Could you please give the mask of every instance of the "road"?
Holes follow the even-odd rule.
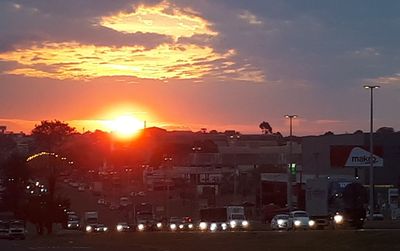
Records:
[[[216,250],[221,251],[226,250],[233,251],[246,250],[250,251],[287,250],[322,250],[326,251],[333,250],[349,250],[353,251],[362,250],[400,250],[400,241],[398,237],[400,233],[398,230],[378,230],[370,231],[337,230],[333,231],[310,231],[288,232],[274,232],[270,231],[258,232],[235,232],[213,233],[125,233],[85,234],[77,233],[42,237],[34,236],[29,236],[25,241],[16,241],[0,240],[0,246],[2,251],[15,250],[55,250],[59,251],[68,250],[93,250],[100,251],[104,250],[155,251],[212,251]]]

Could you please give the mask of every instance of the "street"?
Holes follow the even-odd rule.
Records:
[[[61,235],[47,236],[42,237],[34,236],[28,236],[27,240],[19,241],[0,240],[1,250],[111,250],[159,251],[183,251],[188,250],[199,251],[230,250],[234,251],[239,250],[318,250],[396,250],[400,250],[399,230],[395,229],[393,230],[361,230],[357,231],[351,230],[322,231],[276,232],[269,231],[259,232],[232,232],[210,233],[161,233],[157,232],[139,233],[117,233],[113,232],[104,234],[96,234],[70,233]]]

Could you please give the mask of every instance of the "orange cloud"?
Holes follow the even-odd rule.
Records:
[[[95,78],[119,76],[134,77],[141,79],[155,79],[159,80],[178,79],[190,79],[194,81],[202,81],[206,77],[222,80],[233,80],[257,82],[264,82],[264,74],[249,64],[238,62],[235,49],[228,49],[224,52],[217,52],[211,45],[209,39],[219,34],[211,30],[208,22],[190,9],[181,9],[164,1],[158,5],[152,6],[139,5],[134,12],[130,13],[121,12],[114,15],[100,18],[98,25],[104,26],[122,33],[150,33],[171,36],[174,41],[149,48],[140,45],[112,46],[88,44],[76,42],[45,42],[27,47],[0,53],[0,60],[19,63],[17,65],[2,73],[42,78],[86,80]],[[203,40],[203,44],[196,42],[198,39]],[[193,37],[194,41],[190,42]]]
[[[101,25],[123,33],[134,33],[139,32],[148,33],[146,32],[161,34],[174,37],[176,39],[183,37],[190,37],[194,35],[217,35],[218,33],[209,29],[210,24],[190,9],[180,9],[165,1],[155,6],[148,6],[140,5],[134,12],[128,13],[122,12],[112,16],[102,17],[100,23]]]
[[[79,79],[109,76],[131,76],[148,79],[167,79],[171,78],[182,79],[188,79],[199,78],[210,72],[213,67],[213,61],[219,60],[223,60],[232,56],[232,51],[222,54],[216,53],[211,47],[202,47],[195,45],[161,45],[153,49],[148,50],[143,47],[138,46],[128,47],[112,47],[88,45],[84,45],[74,42],[67,43],[46,43],[42,46],[33,46],[33,47],[0,54],[0,60],[13,61],[20,63],[21,67],[11,70],[5,73],[12,74],[23,75],[33,77],[46,77],[60,79]]]

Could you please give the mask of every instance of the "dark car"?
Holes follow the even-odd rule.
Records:
[[[194,225],[191,218],[189,217],[171,217],[169,221],[169,230],[172,231],[187,231],[194,230]]]
[[[9,232],[10,228],[9,230],[9,223],[5,221],[0,221],[0,239],[8,239],[10,237]]]
[[[129,232],[134,230],[134,227],[130,226],[128,223],[124,222],[119,222],[116,226],[116,231],[119,232]]]
[[[99,224],[92,224],[87,226],[86,228],[86,232],[90,233],[93,232],[93,233],[98,232],[107,232],[108,230],[108,228],[103,224],[97,223]]]

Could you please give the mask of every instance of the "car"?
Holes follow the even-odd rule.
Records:
[[[132,230],[131,226],[129,226],[129,224],[125,222],[121,222],[117,224],[116,227],[116,231],[119,232],[127,232]]]
[[[136,196],[143,197],[147,194],[143,191],[140,191],[136,193]]]
[[[107,232],[108,230],[108,229],[104,224],[98,223],[97,224],[93,224],[86,226],[86,232],[90,233],[101,232]]]
[[[119,205],[115,204],[116,203],[111,203],[111,205],[109,207],[110,210],[118,210],[120,208]]]
[[[79,183],[75,182],[70,182],[69,184],[70,186],[75,188],[79,187]]]
[[[6,221],[0,221],[0,239],[9,239],[10,235],[9,234],[9,223]]]
[[[10,222],[9,227],[9,239],[25,239],[26,230],[25,226],[25,222],[20,220],[14,220]]]
[[[288,229],[296,230],[298,229],[302,229],[306,230],[315,225],[315,221],[311,220],[310,220],[309,216],[306,211],[297,210],[289,213],[288,224]]]
[[[169,220],[168,227],[169,225],[169,230],[172,231],[177,231],[183,229],[184,226],[182,222],[182,218],[180,217],[171,217]]]
[[[128,207],[130,204],[129,198],[127,197],[120,197],[120,207]]]
[[[83,186],[79,186],[78,189],[78,191],[82,192],[85,191],[85,187]]]
[[[209,231],[213,232],[220,231],[228,231],[229,229],[229,224],[225,222],[199,222],[198,227],[199,230],[202,231]]]
[[[98,198],[97,204],[100,205],[105,205],[106,203],[105,199],[104,198],[100,198],[99,200]]]
[[[272,230],[288,229],[288,225],[289,215],[287,214],[278,214],[273,217],[270,223],[270,226]]]
[[[146,193],[143,191],[136,192],[132,191],[131,193],[130,191],[130,196],[133,197],[137,197],[135,196],[142,197],[146,196]]]
[[[374,212],[372,216],[372,220],[375,221],[379,221],[384,220],[384,215],[380,212]],[[367,213],[366,218],[367,219],[371,220],[370,213]]]

